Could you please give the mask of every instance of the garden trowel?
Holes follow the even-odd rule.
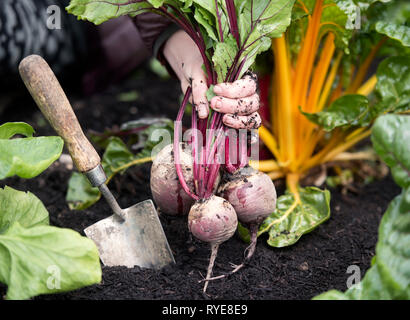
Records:
[[[107,187],[106,182],[107,178],[101,165],[100,157],[84,134],[68,100],[56,77],[44,59],[36,55],[31,55],[21,62],[19,68],[20,74],[25,84],[44,116],[55,130],[63,139],[78,170],[85,174],[94,187],[98,187],[115,214],[94,224],[84,230],[85,234],[96,243],[103,264],[109,266],[123,266],[132,267],[136,265],[141,267],[158,269],[170,263],[175,263],[174,258],[168,243],[156,210],[151,200],[144,201],[126,209],[121,209],[114,197]]]

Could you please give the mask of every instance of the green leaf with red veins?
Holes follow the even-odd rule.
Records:
[[[229,35],[224,42],[218,42],[216,45],[213,57],[212,58],[214,68],[217,74],[218,83],[225,82],[226,76],[228,71],[234,62],[235,57],[238,52],[238,48],[235,40],[233,36]]]
[[[151,8],[160,6],[165,1],[153,1],[131,2],[127,0],[112,0],[108,1],[98,0],[72,0],[66,9],[69,13],[75,15],[80,19],[90,21],[97,25],[109,20],[115,18],[125,15],[135,16],[146,11]]]
[[[242,11],[238,13],[238,25],[241,44],[241,56],[239,60],[241,62],[245,59],[245,63],[240,73],[238,78],[241,78],[244,73],[253,65],[258,54],[267,50],[270,48],[271,38],[280,37],[290,24],[291,20],[291,14],[294,3],[294,0],[281,0],[275,1],[265,0],[257,1],[249,0],[242,3]]]

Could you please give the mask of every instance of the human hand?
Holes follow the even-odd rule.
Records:
[[[188,87],[192,86],[192,96],[190,101],[198,112],[198,117],[204,119],[208,117],[209,111],[209,104],[207,98],[208,87],[205,73],[202,68],[203,61],[199,50],[193,40],[183,31],[177,31],[165,44],[163,52],[165,57],[181,82],[181,88],[185,94]],[[213,91],[216,95],[210,102],[212,109],[224,114],[223,119],[224,124],[235,129],[252,129],[260,127],[261,123],[261,119],[258,113],[259,105],[259,95],[256,93],[257,89],[257,81],[255,76],[251,74],[247,74],[244,78],[231,83],[222,83],[215,86]]]

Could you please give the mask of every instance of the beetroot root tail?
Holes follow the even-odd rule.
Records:
[[[209,269],[208,268],[208,273],[206,279],[200,281],[202,282],[206,281],[206,287],[208,283],[210,281],[212,281],[222,279],[228,277],[242,269],[250,260],[254,254],[256,249],[257,241],[257,233],[259,228],[259,224],[253,224],[249,227],[250,231],[251,239],[250,245],[245,249],[245,252],[246,256],[243,261],[240,265],[236,265],[234,269],[230,272],[229,273],[214,277],[210,277],[211,273],[209,273]],[[204,290],[206,290],[205,286]]]
[[[217,256],[219,246],[219,242],[218,244],[212,244],[211,247],[211,255],[207,272],[207,275],[205,283],[203,290],[203,293],[207,293],[206,292],[209,282],[209,281],[206,280],[211,277],[215,261],[215,260]]]

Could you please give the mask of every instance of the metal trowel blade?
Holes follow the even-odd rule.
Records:
[[[94,241],[98,249],[102,263],[107,266],[125,266],[129,268],[136,266],[154,269],[159,269],[171,263],[176,263],[161,224],[156,210],[152,201],[148,200],[139,203],[127,209],[123,209],[126,217],[124,221],[115,214],[94,224],[84,230],[86,236]]]

